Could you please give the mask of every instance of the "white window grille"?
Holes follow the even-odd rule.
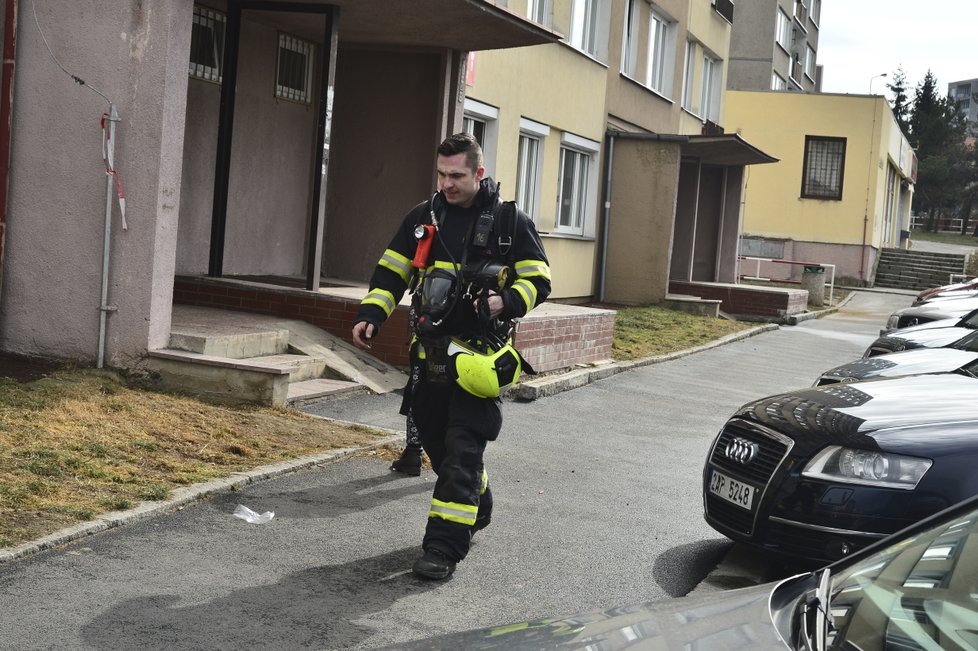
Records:
[[[195,5],[193,11],[189,73],[191,77],[220,83],[222,79],[223,65],[223,54],[226,20],[226,15],[220,12],[208,8]]]
[[[276,98],[308,104],[312,102],[312,79],[314,44],[287,34],[279,33],[278,59],[275,94]]]

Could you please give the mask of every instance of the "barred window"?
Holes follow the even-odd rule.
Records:
[[[224,41],[226,18],[225,14],[208,8],[195,5],[193,11],[189,73],[191,77],[220,83],[222,79]]]
[[[312,74],[314,45],[310,42],[282,33],[279,33],[279,44],[277,74],[275,94],[277,98],[308,104],[312,102]]]
[[[803,178],[801,192],[802,198],[831,199],[838,200],[842,199],[846,142],[846,138],[810,136],[806,136]]]

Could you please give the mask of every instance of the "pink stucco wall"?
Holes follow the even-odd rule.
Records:
[[[67,69],[107,96],[117,106],[120,117],[115,157],[127,197],[128,230],[123,231],[117,205],[113,209],[109,303],[117,309],[108,318],[106,355],[110,364],[124,364],[129,357],[160,344],[168,334],[176,242],[192,1],[186,0],[74,1],[36,4],[37,19],[55,55]],[[90,359],[97,354],[106,182],[101,150],[99,122],[109,102],[67,76],[48,55],[33,19],[22,3],[19,23],[7,240],[0,304],[0,349],[16,353]]]

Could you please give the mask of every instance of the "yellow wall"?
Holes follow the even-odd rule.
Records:
[[[553,298],[588,297],[592,295],[597,251],[594,237],[548,236],[556,221],[561,133],[566,132],[601,143],[604,137],[605,111],[606,68],[563,43],[526,48],[476,52],[474,83],[466,89],[466,97],[499,108],[494,176],[502,185],[502,198],[511,199],[515,192],[521,116],[550,127],[550,134],[544,139],[539,213],[535,216],[551,263],[553,279]],[[592,212],[588,217],[593,232],[598,220],[599,203],[595,200]],[[600,158],[595,154],[593,161],[600,182],[603,176],[598,168]]]
[[[867,241],[873,232],[880,233],[876,222],[881,209],[886,167],[884,163],[889,142],[883,138],[882,125],[893,118],[883,98],[870,96],[738,91],[727,90],[724,124],[727,132],[736,132],[764,151],[780,159],[779,163],[750,167],[747,182],[744,210],[744,234],[840,244],[863,244],[865,221]],[[806,135],[847,138],[842,201],[805,199],[800,197]]]

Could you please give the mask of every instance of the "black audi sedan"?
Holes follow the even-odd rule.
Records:
[[[978,491],[978,379],[964,374],[938,374],[825,385],[771,396],[743,405],[725,424],[710,447],[703,474],[704,517],[712,527],[729,538],[796,560],[824,562],[837,560]]]

